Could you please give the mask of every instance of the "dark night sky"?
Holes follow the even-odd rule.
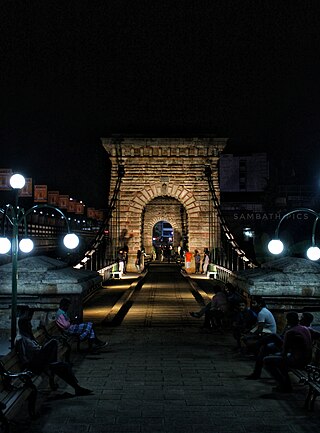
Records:
[[[297,176],[315,184],[318,180],[318,162],[320,154],[320,6],[319,1],[217,0],[173,1],[133,0],[69,1],[2,1],[0,8],[1,85],[0,124],[1,156],[0,167],[20,169],[38,183],[46,183],[95,207],[106,207],[106,155],[98,139],[111,133],[180,134],[214,133],[218,136],[231,137],[229,151],[267,151],[287,165],[296,164]]]

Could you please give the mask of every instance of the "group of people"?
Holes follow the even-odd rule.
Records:
[[[204,252],[203,257],[201,262],[201,256],[198,250],[196,250],[194,251],[195,271],[196,274],[201,273],[206,274],[208,269],[209,263],[210,262],[209,251],[208,249],[204,249]],[[201,266],[201,272],[200,269],[200,264]]]
[[[255,364],[253,372],[246,378],[249,380],[256,380],[260,378],[264,367],[277,381],[279,385],[274,389],[281,392],[292,392],[292,387],[288,371],[293,368],[303,368],[312,360],[312,349],[313,341],[320,338],[320,333],[312,328],[313,315],[308,312],[302,312],[300,319],[298,313],[294,311],[289,311],[286,316],[286,326],[281,334],[273,333],[266,335],[262,335],[256,344],[255,349]]]
[[[196,312],[190,312],[191,317],[200,318],[204,315],[204,321],[203,328],[213,329],[222,328],[222,320],[229,321],[233,319],[238,314],[240,302],[243,301],[238,293],[235,289],[234,286],[228,283],[224,289],[219,285],[215,286],[213,290],[214,292],[211,301],[206,304],[203,308]]]
[[[289,373],[291,368],[303,368],[312,360],[312,346],[314,340],[320,339],[320,332],[312,329],[313,314],[304,311],[301,316],[295,311],[288,312],[286,316],[287,325],[281,334],[277,333],[277,325],[273,314],[267,307],[265,301],[261,296],[253,298],[250,309],[245,300],[230,283],[224,288],[217,285],[214,289],[214,294],[210,302],[197,312],[190,312],[191,316],[197,318],[204,317],[204,327],[212,329],[221,328],[223,319],[227,319],[231,326],[238,350],[244,349],[255,357],[255,364],[253,372],[247,377],[248,381],[260,379],[264,367],[279,384],[273,390],[280,392],[291,392],[292,388]],[[33,310],[26,306],[20,309],[18,324],[19,332],[15,342],[15,346],[23,369],[27,369],[36,374],[46,373],[49,378],[49,383],[52,389],[58,388],[54,379],[57,375],[73,388],[76,396],[89,395],[92,391],[80,386],[69,362],[65,362],[58,359],[58,340],[54,338],[49,339],[43,346],[39,344],[33,334],[31,321],[33,316]],[[63,298],[60,302],[56,315],[56,324],[65,333],[78,336],[80,341],[88,340],[91,348],[99,349],[109,344],[99,339],[91,322],[73,323],[68,312],[71,302],[68,298]]]
[[[196,318],[205,317],[203,328],[219,329],[224,318],[231,324],[233,335],[236,341],[236,349],[255,357],[254,371],[245,379],[252,380],[260,379],[264,367],[276,381],[278,385],[272,389],[278,392],[292,392],[292,387],[289,372],[293,368],[300,369],[305,367],[312,359],[313,340],[320,339],[320,332],[315,330],[311,326],[313,315],[308,312],[303,312],[300,318],[297,312],[291,311],[286,314],[286,325],[282,333],[278,334],[276,321],[272,313],[267,307],[264,299],[258,296],[252,299],[251,307],[247,307],[247,301],[243,299],[231,284],[227,284],[226,289],[218,286],[214,288],[214,294],[210,302],[197,312],[190,312],[191,316]]]
[[[22,369],[30,371],[36,375],[44,373],[48,375],[49,380],[49,384],[52,390],[57,390],[57,385],[55,381],[55,376],[59,377],[74,389],[75,395],[80,396],[92,394],[91,390],[80,386],[70,363],[58,359],[58,339],[54,337],[50,338],[41,346],[34,336],[32,329],[32,320],[34,311],[26,305],[20,308],[18,323],[18,334],[15,341],[15,346],[20,362]],[[78,336],[80,341],[88,340],[90,348],[95,349],[99,349],[106,346],[109,342],[104,342],[99,339],[91,322],[73,323],[68,312],[71,302],[68,298],[63,298],[60,302],[56,315],[56,325],[66,334]]]

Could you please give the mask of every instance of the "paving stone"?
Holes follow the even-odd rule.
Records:
[[[90,427],[89,433],[140,433],[141,429],[140,425],[119,425],[109,426],[102,423],[98,423],[100,424],[95,424],[91,426]]]
[[[195,433],[316,433],[320,428],[319,401],[314,414],[303,412],[303,401],[306,389],[294,384],[296,392],[289,396],[278,396],[270,392],[274,382],[268,378],[258,381],[247,381],[243,378],[252,371],[253,362],[229,350],[235,343],[231,335],[214,336],[199,332],[199,321],[187,325],[190,311],[197,308],[197,303],[191,296],[189,288],[181,280],[182,276],[169,270],[170,284],[153,282],[153,303],[166,291],[174,290],[175,295],[169,300],[174,307],[170,312],[170,318],[163,317],[164,323],[152,322],[152,315],[148,315],[150,327],[146,327],[141,312],[141,305],[149,303],[147,286],[140,290],[135,301],[140,300],[137,305],[133,304],[121,326],[99,330],[98,334],[112,342],[112,352],[102,353],[95,357],[83,354],[73,354],[75,370],[81,384],[94,390],[94,396],[76,397],[65,400],[52,400],[48,392],[38,395],[41,405],[41,417],[36,421],[24,424],[23,433],[83,433]],[[62,385],[58,392],[71,389]],[[135,318],[134,325],[130,324],[131,318]],[[172,314],[173,309],[177,313],[175,319]],[[26,412],[20,416],[26,418]]]

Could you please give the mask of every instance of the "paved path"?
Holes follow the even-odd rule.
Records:
[[[261,381],[247,381],[243,378],[252,371],[252,362],[232,350],[234,343],[230,335],[211,334],[201,331],[199,320],[191,318],[188,312],[197,308],[197,304],[186,281],[175,267],[152,268],[142,289],[134,295],[133,304],[121,326],[104,328],[104,333],[110,342],[110,349],[96,355],[79,355],[75,360],[75,369],[81,385],[94,389],[94,395],[87,397],[75,397],[64,400],[56,400],[44,390],[42,396],[44,401],[41,407],[41,418],[23,427],[23,433],[74,433],[121,433],[174,433],[205,432],[220,433],[263,433],[295,433],[320,431],[320,400],[316,405],[316,413],[308,414],[302,409],[305,389],[295,384],[296,392],[291,395],[277,395],[270,392],[274,382],[266,376]],[[62,387],[60,393],[67,390]],[[103,299],[99,296],[100,305]]]
[[[198,307],[190,290],[190,285],[185,277],[183,277],[176,265],[153,265],[149,273],[146,277],[142,289],[136,295],[132,307],[122,323],[126,327],[132,326],[141,327],[164,327],[179,326],[183,327],[195,323],[188,312]]]

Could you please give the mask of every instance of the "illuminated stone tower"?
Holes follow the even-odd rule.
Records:
[[[117,239],[117,248],[127,246],[129,253],[128,271],[134,270],[134,263],[137,249],[144,248],[147,253],[152,253],[152,233],[154,225],[159,221],[166,221],[172,225],[174,233],[174,248],[181,246],[192,252],[197,249],[202,253],[204,248],[217,248],[220,237],[220,231],[215,210],[213,206],[207,180],[204,174],[206,165],[210,167],[216,192],[219,198],[218,169],[219,156],[226,144],[227,139],[208,135],[196,137],[170,137],[160,138],[137,136],[112,136],[108,138],[102,138],[103,146],[108,153],[112,164],[110,194],[112,194],[118,178],[118,164],[123,165],[125,173],[121,185],[117,205],[113,211],[112,224],[118,226],[113,228],[113,238]]]

